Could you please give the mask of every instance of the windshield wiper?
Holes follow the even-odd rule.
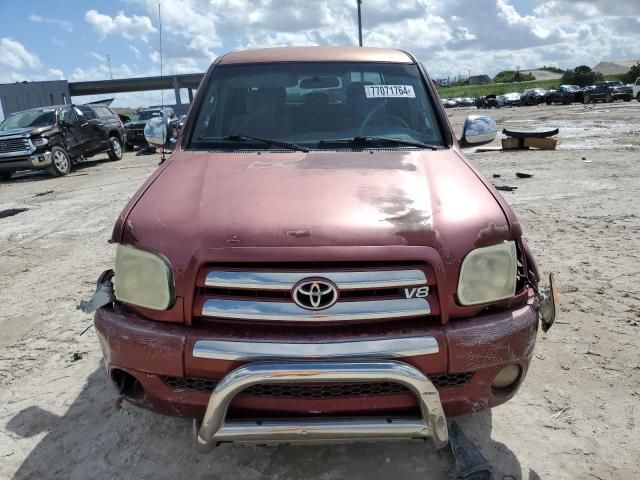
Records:
[[[224,137],[223,136],[223,140],[236,141],[242,141],[251,140],[260,142],[269,145],[276,146],[293,150],[297,151],[308,152],[310,151],[310,149],[293,143],[283,142],[275,140],[257,137],[241,134],[235,134]]]
[[[391,144],[412,146],[425,149],[434,150],[440,150],[442,147],[425,143],[417,140],[406,140],[387,137],[367,136],[356,136],[356,137],[344,139],[326,140],[321,140],[318,144],[348,143],[359,146],[376,145],[386,145]]]

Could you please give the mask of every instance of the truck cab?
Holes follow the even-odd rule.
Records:
[[[115,267],[99,279],[100,306],[95,313],[95,324],[110,378],[120,395],[135,405],[165,414],[194,418],[195,445],[204,453],[220,442],[272,442],[430,438],[440,447],[447,444],[447,418],[494,407],[512,398],[526,378],[541,318],[545,329],[553,322],[553,303],[540,292],[538,270],[513,210],[491,184],[465,156],[462,147],[491,142],[496,136],[496,122],[485,116],[469,116],[459,140],[454,133],[427,72],[412,55],[398,50],[348,47],[293,47],[236,52],[219,57],[205,75],[173,153],[137,191],[116,221],[111,241],[117,245]]]

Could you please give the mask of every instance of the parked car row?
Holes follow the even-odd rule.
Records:
[[[566,105],[574,103],[583,103],[610,102],[621,100],[628,102],[635,98],[640,102],[640,77],[633,85],[625,85],[619,81],[604,81],[584,88],[574,85],[562,85],[555,89],[548,90],[540,88],[525,89],[522,93],[514,92],[498,95],[489,95],[476,98],[471,105],[475,105],[479,108],[496,108],[526,105],[538,105],[544,103],[548,105],[559,103]],[[469,105],[470,98],[457,98],[453,99],[445,98],[441,101],[446,108],[450,108]]]

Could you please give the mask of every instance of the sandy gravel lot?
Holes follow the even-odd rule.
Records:
[[[91,296],[98,273],[111,266],[115,248],[107,243],[114,220],[129,197],[157,165],[158,157],[136,157],[129,153],[122,162],[87,162],[67,178],[53,179],[38,173],[0,183],[0,211],[21,207],[29,210],[0,220],[0,478],[67,479],[108,478],[163,479],[430,479],[445,478],[452,461],[448,453],[434,452],[421,442],[261,448],[225,446],[204,457],[190,450],[190,422],[156,415],[119,403],[103,368],[100,349],[89,316],[75,309],[78,302]],[[640,160],[640,103],[585,106],[528,107],[491,111],[501,128],[560,127],[561,149],[549,152],[534,151],[470,153],[488,177],[499,173],[496,183],[519,187],[515,192],[503,192],[522,222],[525,234],[544,272],[556,272],[562,301],[560,320],[547,335],[539,334],[531,370],[518,396],[509,403],[492,411],[461,418],[459,423],[493,464],[495,479],[635,479],[640,469]],[[474,108],[449,112],[457,132]],[[531,179],[517,180],[514,172],[534,173]]]

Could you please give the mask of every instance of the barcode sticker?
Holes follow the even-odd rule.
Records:
[[[411,98],[415,98],[415,93],[412,85],[365,85],[365,94],[367,98],[399,98],[404,97]]]

